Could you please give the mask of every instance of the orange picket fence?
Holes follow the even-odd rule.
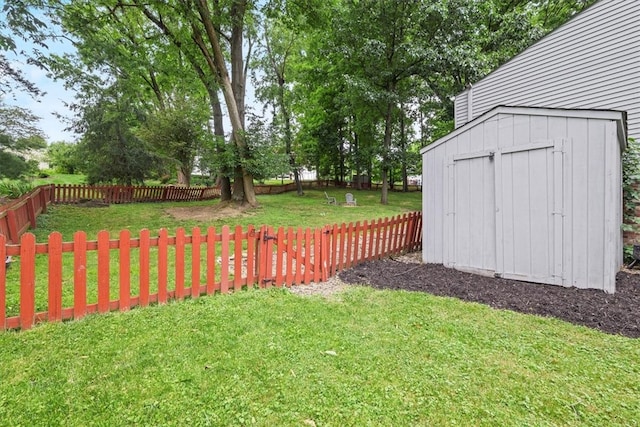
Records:
[[[276,287],[300,285],[323,281],[340,271],[365,261],[397,253],[418,250],[422,245],[421,212],[414,212],[391,218],[322,227],[317,229],[259,227],[223,227],[219,231],[212,227],[202,230],[195,228],[187,236],[184,229],[178,229],[175,236],[169,236],[164,228],[153,238],[148,230],[142,230],[138,237],[132,237],[130,231],[122,230],[117,239],[112,239],[107,231],[98,232],[97,240],[88,241],[85,232],[75,232],[73,242],[63,242],[59,232],[51,233],[47,243],[37,243],[33,234],[27,233],[21,236],[19,244],[9,244],[5,236],[0,235],[0,260],[11,255],[13,267],[19,269],[19,280],[8,282],[4,263],[0,263],[0,329],[28,329],[37,323],[81,318],[90,313],[103,313],[156,303],[162,304],[172,299],[197,298],[201,296],[240,290],[243,286]]]

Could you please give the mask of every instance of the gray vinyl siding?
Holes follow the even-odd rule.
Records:
[[[456,97],[455,112],[456,128],[498,105],[510,105],[575,109],[602,109],[626,111],[628,115],[628,135],[640,139],[640,32],[637,25],[640,20],[640,0],[602,0],[591,7],[514,58],[474,85],[472,89],[472,117],[468,117],[467,90]]]

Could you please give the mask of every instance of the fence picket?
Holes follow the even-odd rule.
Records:
[[[215,292],[215,281],[216,261],[215,257],[216,249],[216,235],[214,227],[208,227],[207,232],[207,294],[210,295]]]
[[[222,229],[221,243],[221,279],[220,288],[222,293],[228,293],[229,289],[229,282],[228,278],[229,274],[229,242],[230,238],[229,233],[229,227],[225,224]]]
[[[293,284],[294,274],[294,256],[293,251],[294,235],[294,231],[293,227],[288,227],[286,235],[286,268],[285,283],[288,288]]]
[[[87,273],[86,254],[86,234],[81,231],[74,233],[74,310],[73,315],[74,319],[79,319],[85,316],[87,312],[87,296],[86,277]]]
[[[110,266],[109,231],[103,230],[98,233],[98,311],[101,313],[105,313],[109,311],[110,293]]]
[[[246,282],[248,286],[252,286],[255,284],[256,266],[256,235],[254,226],[249,225],[247,229],[247,250],[246,263],[247,277]]]
[[[140,231],[139,244],[139,259],[140,263],[139,284],[139,305],[143,307],[147,306],[149,304],[150,292],[150,232],[147,228]]]
[[[48,244],[48,252],[49,258],[48,266],[49,270],[48,291],[48,317],[49,321],[60,321],[62,318],[62,235],[58,232],[54,232],[49,235]]]
[[[313,242],[314,259],[313,264],[313,282],[319,282],[321,278],[322,268],[321,246],[321,242],[322,230],[318,228],[314,229]]]
[[[35,319],[35,245],[35,236],[30,233],[26,233],[21,237],[20,242],[21,246],[20,253],[20,327],[23,329],[30,329],[34,323]]]
[[[279,287],[283,286],[284,280],[284,253],[286,249],[284,228],[279,226],[276,238],[276,242],[277,246],[276,251],[276,274],[275,285]]]
[[[168,282],[168,230],[163,228],[159,230],[158,245],[158,302],[162,304],[166,303],[168,299],[168,288],[167,290]]]
[[[304,233],[302,228],[298,227],[296,234],[295,243],[295,248],[294,250],[296,254],[295,262],[296,260],[295,281],[296,284],[301,284],[303,276],[303,260],[302,256],[303,248]]]
[[[175,269],[175,289],[176,299],[181,300],[183,299],[185,295],[184,283],[185,277],[184,278],[185,246],[185,233],[184,228],[181,227],[176,230]]]
[[[130,231],[125,229],[120,232],[119,247],[119,275],[120,279],[119,294],[119,307],[121,311],[126,311],[130,309],[131,305],[130,297],[131,285],[130,251],[131,241]]]
[[[191,279],[191,297],[196,300],[200,294],[200,248],[201,242],[200,229],[196,226],[192,231],[192,242],[191,249],[192,253],[191,272],[192,270]]]
[[[262,246],[265,250],[264,258],[266,275],[264,279],[263,279],[265,286],[269,288],[273,286],[273,250],[274,246],[272,238],[274,235],[273,227],[267,227],[265,236],[266,240]]]
[[[242,270],[242,260],[243,262],[242,251],[243,247],[242,240],[242,226],[237,225],[235,229],[234,236],[234,290],[239,291],[241,288],[243,283]]]
[[[311,249],[311,232],[310,228],[306,228],[304,238],[304,265],[305,263],[304,272],[304,283],[308,285],[311,281],[312,264],[311,259],[312,252]]]

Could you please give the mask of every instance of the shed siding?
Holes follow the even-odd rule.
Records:
[[[597,3],[508,62],[474,85],[472,89],[472,118],[468,115],[467,90],[456,98],[455,110],[456,128],[498,105],[520,105],[556,108],[607,109],[627,111],[629,136],[640,138],[640,39],[636,24],[640,19],[640,1],[616,0],[604,0]]]
[[[551,114],[546,110],[507,107],[498,109],[444,138],[423,150],[423,198],[424,220],[423,261],[475,272],[497,273],[507,277],[586,288],[596,288],[611,292],[615,291],[615,274],[622,264],[621,151],[617,126],[621,119],[615,120],[596,112],[593,118],[579,112],[563,112]]]

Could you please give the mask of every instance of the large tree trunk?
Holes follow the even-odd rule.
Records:
[[[190,185],[190,171],[189,171],[185,168],[181,166],[177,166],[177,182],[179,185],[183,185],[189,187]]]
[[[401,168],[403,192],[408,192],[407,162],[407,146],[405,124],[405,118],[403,113],[400,118],[400,129],[401,159]]]
[[[196,4],[210,44],[213,51],[213,63],[209,63],[212,72],[217,76],[222,89],[232,128],[232,138],[241,156],[246,158],[248,154],[246,142],[244,136],[244,77],[232,85],[226,67],[226,62],[219,42],[219,38],[211,19],[211,14],[206,0],[197,0]],[[232,15],[233,27],[231,54],[232,71],[235,74],[239,68],[244,74],[242,51],[242,30],[246,1],[239,0],[234,3]],[[253,176],[241,167],[244,194],[243,201],[252,206],[258,205],[253,184]],[[234,89],[240,93],[234,93]]]
[[[213,132],[216,139],[216,150],[221,156],[224,149],[224,126],[222,109],[218,95],[217,88],[214,88],[209,85],[207,88],[213,115]],[[221,188],[221,201],[231,201],[231,185],[229,175],[229,171],[223,167],[218,173],[219,184]]]
[[[385,120],[385,131],[382,150],[382,166],[381,175],[382,181],[381,204],[385,205],[388,204],[388,190],[389,152],[391,144],[392,130],[392,120],[393,104],[392,102],[388,102]]]

